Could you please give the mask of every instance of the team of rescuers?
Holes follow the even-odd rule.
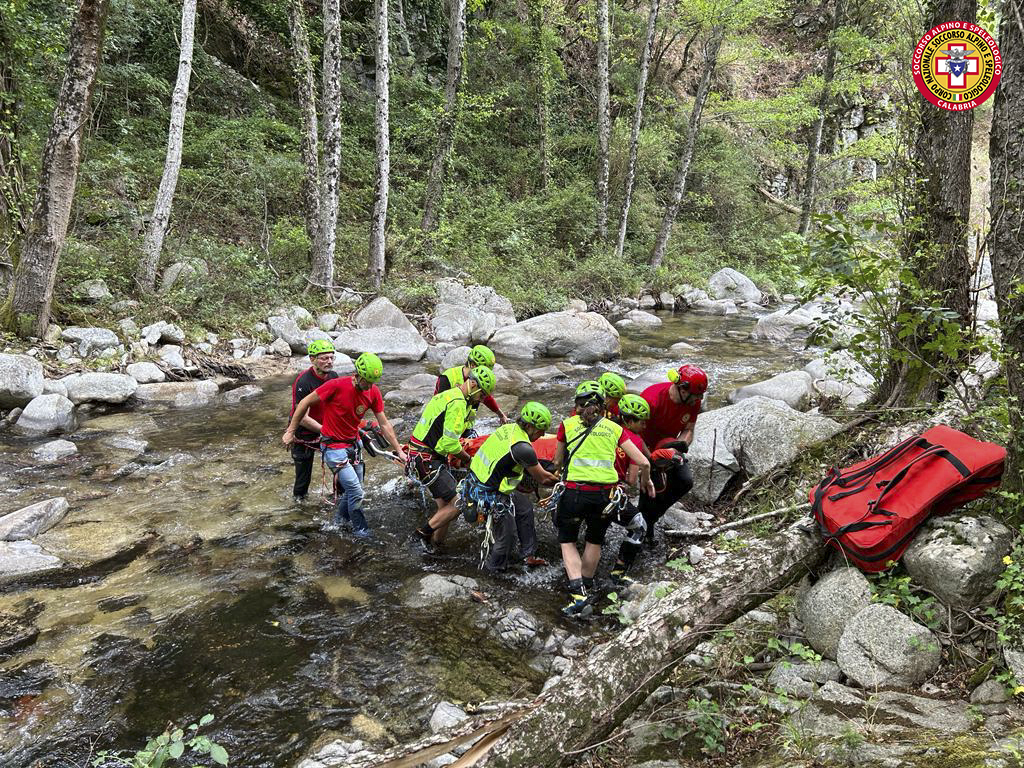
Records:
[[[507,417],[493,397],[496,383],[494,353],[484,345],[473,346],[464,365],[443,370],[406,447],[400,442],[385,413],[379,387],[384,365],[374,353],[364,352],[354,361],[354,375],[341,377],[333,371],[334,347],[330,341],[316,339],[307,346],[311,365],[293,381],[291,419],[283,438],[295,465],[294,497],[301,502],[308,493],[316,451],[333,474],[337,501],[329,528],[351,527],[353,537],[371,537],[363,508],[364,446],[373,451],[361,428],[375,420],[374,432],[434,500],[436,511],[414,533],[429,550],[443,542],[452,521],[461,514],[473,522],[491,518],[485,535],[494,538],[485,567],[491,571],[502,570],[509,561],[516,535],[527,566],[547,564],[536,552],[533,505],[522,491],[524,487],[553,486],[549,501],[568,583],[569,603],[561,610],[570,617],[587,611],[607,529],[614,522],[627,529],[611,572],[611,581],[621,590],[633,583],[626,573],[645,543],[653,547],[655,522],[693,486],[692,476],[685,456],[708,384],[706,372],[692,364],[668,372],[668,381],[648,386],[641,395],[627,394],[624,379],[610,371],[577,385],[572,413],[558,426],[552,461],[542,462],[534,445],[552,425],[550,409],[535,400],[525,403],[514,420]],[[502,424],[469,454],[465,438],[473,436],[477,410],[483,404],[496,414]],[[460,487],[451,471],[455,467],[469,470]],[[640,490],[636,505],[628,498],[628,487]],[[577,547],[581,530],[585,533],[582,555]]]

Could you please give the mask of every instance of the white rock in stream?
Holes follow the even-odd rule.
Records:
[[[802,370],[781,373],[768,379],[738,388],[729,394],[729,402],[734,404],[751,397],[762,396],[782,401],[792,408],[799,411],[806,411],[809,407],[813,391],[811,375]]]
[[[44,551],[42,547],[30,541],[0,542],[0,585],[28,575],[56,570],[62,566],[62,560]]]
[[[78,449],[75,443],[67,440],[60,439],[47,442],[37,447],[33,451],[33,455],[36,460],[46,463],[56,462],[64,458],[78,454]]]
[[[19,416],[15,424],[15,431],[21,434],[36,435],[58,434],[72,431],[76,423],[74,404],[66,397],[60,394],[44,394],[35,398],[27,404]]]
[[[176,407],[197,407],[210,403],[220,390],[215,382],[207,380],[184,382],[172,382],[138,385],[135,395],[139,400],[148,403],[172,404]]]
[[[421,578],[405,600],[406,605],[413,607],[423,607],[433,605],[440,601],[463,598],[469,599],[471,591],[478,589],[478,582],[471,578],[454,575],[431,574]]]
[[[137,392],[138,384],[134,378],[125,374],[96,372],[72,374],[61,379],[68,391],[68,397],[75,405],[88,401],[115,403],[122,403]]]
[[[435,707],[431,715],[429,723],[431,732],[435,734],[453,727],[470,718],[464,710],[452,703],[447,701],[441,701]]]
[[[43,393],[44,381],[43,365],[38,361],[25,355],[0,354],[0,409],[6,409],[18,406],[22,406]]]
[[[0,541],[16,541],[30,539],[48,530],[62,520],[69,508],[69,503],[65,497],[57,497],[28,506],[0,517]]]
[[[129,364],[126,369],[127,374],[131,376],[140,384],[157,383],[165,381],[166,375],[155,363],[146,361]]]
[[[617,330],[603,316],[593,312],[582,313],[562,311],[544,314],[499,329],[490,340],[489,345],[496,353],[520,359],[564,356],[573,362],[592,363],[611,359],[620,356],[621,346]]]

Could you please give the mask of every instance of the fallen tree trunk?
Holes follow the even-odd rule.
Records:
[[[826,552],[817,533],[809,534],[798,523],[770,538],[752,542],[744,554],[726,566],[694,575],[644,613],[637,622],[606,643],[595,647],[555,684],[520,711],[507,714],[497,721],[464,725],[455,738],[430,737],[428,748],[423,742],[390,750],[379,759],[343,762],[351,768],[395,768],[418,765],[447,750],[479,740],[478,744],[454,765],[496,768],[518,768],[559,765],[610,735],[666,679],[675,665],[710,633],[737,619],[824,562]],[[334,764],[320,757],[319,764],[329,768]]]

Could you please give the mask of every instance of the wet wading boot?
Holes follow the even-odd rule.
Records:
[[[577,579],[569,582],[570,602],[562,608],[562,614],[569,617],[584,616],[588,615],[592,610],[589,601],[587,591],[583,584],[583,580]]]
[[[626,574],[625,566],[617,564],[610,573],[610,577],[613,585],[620,591],[627,591],[637,583],[630,577]]]

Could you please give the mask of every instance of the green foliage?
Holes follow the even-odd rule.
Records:
[[[936,629],[941,625],[944,614],[942,606],[934,596],[924,594],[912,584],[910,575],[900,575],[890,572],[869,575],[873,585],[872,601],[892,606],[931,629]]]
[[[186,729],[168,727],[162,734],[148,741],[145,747],[133,753],[121,751],[101,750],[90,764],[94,768],[162,768],[166,766],[188,766],[199,768],[213,764],[224,766],[229,764],[229,754],[222,745],[199,733],[200,728],[207,726],[215,719],[212,714],[206,714],[196,723],[188,725]]]
[[[616,592],[611,592],[607,594],[610,604],[602,609],[602,615],[615,615],[621,625],[628,626],[632,624],[633,620],[622,613],[622,601]]]
[[[687,701],[687,709],[692,727],[692,732],[698,737],[701,752],[709,756],[724,754],[730,737],[731,729],[730,721],[721,711],[719,706],[716,702],[702,699],[692,698]]]

